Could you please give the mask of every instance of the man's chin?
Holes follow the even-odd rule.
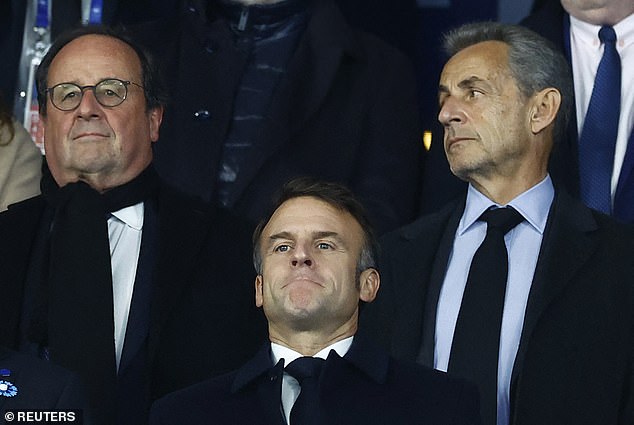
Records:
[[[287,316],[285,320],[290,324],[295,331],[300,332],[306,332],[314,330],[317,326],[321,315],[318,309],[313,306],[295,306],[286,313]]]

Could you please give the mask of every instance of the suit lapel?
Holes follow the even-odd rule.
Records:
[[[163,186],[159,197],[158,208],[158,255],[156,263],[155,278],[150,316],[149,353],[151,363],[159,341],[161,328],[168,317],[175,302],[187,287],[191,284],[192,276],[196,269],[195,264],[204,241],[208,238],[211,230],[212,218],[209,212],[191,205],[187,199],[181,199]]]
[[[429,367],[434,367],[435,328],[439,296],[444,280],[448,265],[449,258],[452,251],[456,232],[459,222],[464,210],[465,204],[464,200],[454,210],[445,225],[440,227],[445,229],[444,230],[433,265],[424,305],[422,336],[422,346],[416,361]]]
[[[456,208],[456,204],[452,203],[436,214],[424,217],[401,231],[401,235],[403,246],[393,251],[398,253],[390,258],[389,270],[392,274],[389,278],[398,289],[394,295],[396,302],[394,336],[391,342],[391,350],[395,357],[416,360],[421,348],[423,332],[429,329],[433,332],[435,321],[435,312],[431,317],[434,323],[426,323],[428,318],[425,309],[428,304],[437,302],[437,297],[428,299],[430,287],[441,285],[448,256],[451,250],[455,228],[452,223],[461,216],[461,208]],[[432,354],[433,362],[433,333],[432,334],[432,346],[427,348]]]
[[[279,363],[269,374],[266,378],[261,380],[256,390],[256,399],[261,408],[255,410],[260,416],[260,412],[263,419],[262,423],[274,425],[286,425],[281,406],[281,391],[282,375],[283,367]]]
[[[124,373],[126,368],[133,360],[147,339],[150,321],[150,303],[156,265],[156,249],[159,245],[157,232],[158,226],[158,214],[155,199],[145,202],[144,225],[138,263],[125,338],[119,369],[120,376]]]
[[[237,397],[249,397],[249,393],[252,392],[253,403],[257,403],[258,407],[253,408],[254,415],[258,415],[258,423],[264,423],[274,425],[287,425],[282,413],[281,406],[281,391],[284,362],[280,360],[275,366],[272,366],[272,359],[270,351],[270,343],[266,342],[258,352],[255,357],[248,362],[238,370],[232,383],[230,391]]]
[[[588,260],[596,248],[596,242],[589,234],[598,228],[590,210],[573,200],[565,193],[560,192],[556,197],[550,212],[542,243],[533,281],[528,299],[520,343],[514,366],[512,377],[512,382],[516,380],[521,371],[524,357],[534,330],[543,314],[549,306],[564,290],[571,283],[571,279]]]

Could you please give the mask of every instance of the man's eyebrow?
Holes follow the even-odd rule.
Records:
[[[332,238],[343,245],[344,241],[339,234],[339,233],[332,231],[317,231],[312,233],[312,239]],[[267,246],[269,246],[277,240],[283,239],[290,240],[294,240],[295,236],[290,232],[286,231],[283,231],[272,235],[268,237],[267,242]]]
[[[481,78],[476,76],[472,76],[472,77],[462,80],[458,85],[458,87],[462,88],[466,88],[471,87],[476,83],[485,81]]]
[[[267,245],[269,246],[275,241],[281,239],[293,239],[293,235],[289,232],[285,231],[271,235],[267,240]]]
[[[337,232],[329,231],[321,231],[317,232],[313,232],[313,236],[315,239],[326,238],[333,238],[337,240],[337,241],[341,241],[342,239],[338,233]]]
[[[471,77],[463,80],[458,83],[458,87],[462,89],[471,87],[477,83],[485,81],[485,80],[476,76]],[[449,93],[449,89],[447,85],[440,84],[438,90],[439,94],[444,94]]]

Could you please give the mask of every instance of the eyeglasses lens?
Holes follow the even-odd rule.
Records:
[[[127,92],[127,88],[123,81],[112,79],[99,82],[96,86],[87,86],[83,88],[93,90],[97,101],[103,106],[112,107],[121,104],[126,98]],[[72,110],[78,107],[81,102],[83,95],[83,91],[81,87],[75,84],[69,83],[63,83],[56,86],[52,89],[52,94],[51,99],[53,104],[61,110]]]

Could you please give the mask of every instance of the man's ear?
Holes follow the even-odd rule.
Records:
[[[558,112],[561,105],[561,94],[556,88],[546,88],[533,95],[530,119],[530,126],[533,134],[538,134],[555,121]]]
[[[159,129],[162,122],[164,109],[162,106],[157,106],[149,111],[149,124],[150,140],[155,143],[159,137]]]
[[[262,307],[263,303],[263,280],[262,275],[257,275],[255,279],[255,303],[257,307]]]
[[[376,297],[380,286],[380,276],[377,270],[373,268],[369,268],[360,273],[359,289],[360,291],[359,296],[360,300],[368,303],[373,301]]]

